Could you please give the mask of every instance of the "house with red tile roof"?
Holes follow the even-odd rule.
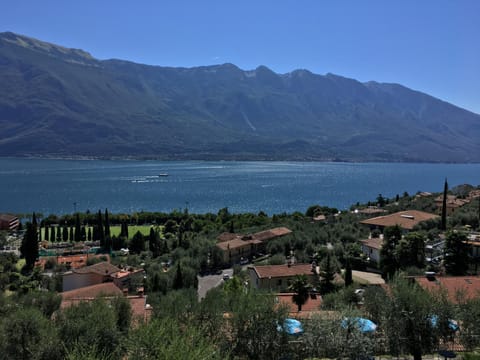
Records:
[[[35,265],[40,267],[44,270],[45,265],[49,260],[53,260],[57,265],[65,265],[67,269],[78,269],[87,266],[87,261],[94,258],[99,259],[106,258],[108,263],[110,260],[108,254],[91,254],[85,253],[83,254],[68,255],[46,256],[41,256]]]
[[[447,215],[451,215],[453,213],[459,208],[469,203],[470,203],[470,199],[463,199],[458,197],[454,195],[447,195],[446,204],[446,213]],[[443,195],[440,195],[434,199],[437,209],[438,214],[442,214],[443,202]]]
[[[279,227],[251,234],[243,235],[244,234],[223,233],[218,237],[216,246],[222,251],[224,264],[232,265],[233,264],[239,263],[243,260],[251,259],[254,255],[265,251],[266,245],[270,240],[288,235],[292,233],[292,231],[284,227]]]
[[[101,262],[90,266],[74,269],[63,274],[63,292],[93,285],[111,282],[120,289],[134,290],[142,284],[145,273],[144,269],[121,269],[107,262]]]
[[[268,290],[278,292],[286,292],[291,282],[299,275],[305,275],[307,278],[309,283],[313,284],[317,283],[319,279],[317,267],[310,264],[292,264],[286,265],[273,265],[251,266],[247,269],[250,280],[250,285],[258,289]]]
[[[405,232],[411,231],[415,226],[422,222],[430,220],[438,219],[440,217],[438,215],[425,212],[417,210],[408,210],[406,211],[402,211],[387,215],[380,216],[360,221],[361,224],[368,225],[372,229],[380,229],[382,230],[386,227],[398,225],[401,229]]]
[[[413,277],[414,281],[424,289],[432,293],[443,291],[445,291],[450,301],[455,304],[461,299],[469,300],[480,297],[480,276],[440,276],[429,274],[426,276]]]
[[[64,309],[78,304],[82,302],[89,302],[101,298],[106,301],[110,301],[116,297],[124,296],[124,292],[113,283],[106,283],[98,284],[64,292],[60,294],[62,298],[60,309]],[[134,326],[140,322],[147,321],[151,318],[152,308],[147,302],[147,297],[142,295],[137,295],[135,296],[125,296],[130,305],[132,316],[132,325]]]
[[[121,289],[127,289],[136,290],[143,282],[144,277],[145,273],[144,269],[133,269],[127,270],[123,269],[118,272],[114,273],[113,272],[110,276],[114,284]]]
[[[380,261],[380,251],[383,244],[383,238],[368,238],[370,239],[362,240],[360,241],[361,245],[362,252],[369,260],[374,262],[378,264]]]
[[[78,288],[73,290],[65,291],[60,294],[62,298],[62,303],[67,300],[73,302],[83,300],[90,300],[102,297],[108,297],[123,296],[123,291],[119,288],[112,282],[102,283],[84,287]]]
[[[119,268],[107,262],[103,262],[77,269],[74,269],[63,274],[63,292],[67,291],[93,285],[100,284],[106,282],[113,282],[111,275],[120,271]]]
[[[302,311],[298,312],[298,306],[294,303],[293,298],[294,293],[279,293],[275,295],[276,302],[281,306],[287,306],[289,313],[289,317],[300,318],[307,318],[311,316],[320,312],[320,307],[322,303],[322,297],[318,294],[314,293],[310,294],[305,304],[302,305]]]

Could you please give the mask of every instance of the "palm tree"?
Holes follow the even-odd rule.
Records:
[[[312,286],[308,282],[307,276],[303,274],[301,275],[297,275],[289,286],[290,291],[294,292],[294,295],[292,297],[293,301],[298,307],[298,311],[301,311],[303,305],[307,302],[309,295],[310,290]]]

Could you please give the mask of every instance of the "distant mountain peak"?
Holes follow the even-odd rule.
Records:
[[[231,63],[185,68],[144,65],[122,60],[97,60],[83,50],[71,49],[13,33],[0,33],[0,152],[0,156],[88,156],[178,159],[234,159],[400,161],[480,162],[480,116],[401,85],[359,81],[334,74],[319,75],[305,69],[298,69],[286,74],[278,74],[262,64],[251,70],[243,70]]]
[[[76,63],[92,65],[96,60],[90,53],[80,49],[68,48],[22,35],[11,32],[0,33],[0,41],[4,41],[27,49],[45,54],[50,56],[59,58],[65,61]]]

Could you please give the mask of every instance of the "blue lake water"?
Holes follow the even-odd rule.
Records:
[[[317,204],[346,209],[357,202],[365,202],[375,199],[379,193],[391,198],[406,191],[411,194],[421,191],[439,192],[443,190],[443,181],[447,177],[450,187],[465,183],[480,185],[480,164],[420,164],[398,163],[327,163],[305,162],[271,162],[133,161],[0,159],[0,212],[25,213],[35,211],[46,215],[51,213],[60,214],[108,208],[110,212],[161,211],[167,212],[187,207],[191,212],[198,213],[216,212],[223,207],[228,207],[231,212],[257,212],[262,210],[269,214],[298,211],[304,212],[310,205]],[[169,176],[157,176],[164,173]]]

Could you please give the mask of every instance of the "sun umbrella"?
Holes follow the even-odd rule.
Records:
[[[288,334],[291,335],[298,335],[303,333],[304,331],[303,327],[300,321],[290,318],[288,318],[284,320],[283,327],[279,324],[277,325],[277,329],[279,332],[284,331]]]
[[[376,330],[377,326],[374,322],[365,318],[355,317],[353,318],[346,318],[342,320],[341,326],[346,329],[347,328],[352,325],[357,327],[361,332],[366,333],[373,332]]]
[[[456,321],[452,319],[448,319],[448,325],[451,330],[455,332],[459,330],[459,326],[457,322],[458,321]],[[432,326],[433,327],[437,327],[438,321],[438,316],[436,315],[431,315],[429,319]]]

